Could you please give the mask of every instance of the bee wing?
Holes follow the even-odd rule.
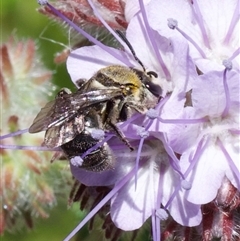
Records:
[[[29,129],[29,133],[35,133],[46,130],[54,126],[61,126],[65,123],[71,122],[75,117],[84,113],[86,109],[93,105],[106,101],[114,97],[121,96],[122,94],[121,90],[117,89],[102,89],[98,90],[93,90],[82,94],[80,90],[73,94],[71,93],[69,94],[59,95],[55,100],[48,103],[43,107],[34,120],[32,124]],[[60,131],[61,128],[55,128],[56,130]]]
[[[84,117],[85,116],[81,115],[76,117],[75,118],[68,122],[58,126],[53,126],[48,129],[47,130],[45,134],[44,142],[43,144],[48,147],[51,148],[57,147],[62,145],[72,140],[79,134],[84,130]]]
[[[43,107],[34,120],[32,125],[30,126],[29,131],[31,133],[35,133],[46,130],[47,129],[53,126],[57,126],[60,125],[71,118],[76,114],[76,111],[74,110],[74,106],[71,105],[71,98],[72,94],[67,97],[60,97],[55,99],[55,100],[48,103]]]

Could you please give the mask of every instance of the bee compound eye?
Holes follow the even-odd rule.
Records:
[[[155,84],[150,81],[147,81],[147,83],[145,83],[145,86],[154,96],[159,97],[160,97],[162,93],[162,89],[159,85]]]

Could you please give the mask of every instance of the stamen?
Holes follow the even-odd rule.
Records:
[[[67,23],[74,29],[81,34],[91,42],[103,49],[106,52],[114,57],[118,60],[122,62],[126,65],[128,66],[132,66],[132,64],[127,60],[129,59],[124,58],[120,55],[113,51],[112,50],[111,48],[103,44],[79,27],[65,16],[59,11],[54,7],[46,1],[45,5],[47,5],[50,9],[50,10]],[[41,0],[39,1],[42,2]],[[43,2],[45,2],[44,0]]]
[[[60,151],[60,148],[51,148],[40,146],[28,146],[12,145],[0,145],[0,149],[4,149],[17,150],[27,150],[42,151]]]
[[[178,30],[178,32],[182,34],[182,36],[186,38],[198,51],[203,58],[206,58],[206,56],[204,52],[202,50],[193,39],[178,27],[178,23],[177,20],[175,20],[171,18],[169,19],[168,20],[168,25],[170,29],[174,29]]]
[[[120,124],[117,125],[121,128],[123,128],[128,125],[135,121],[137,119],[141,117],[142,117],[142,115],[138,113],[135,114],[129,118],[125,121]]]
[[[200,28],[201,30],[202,35],[203,39],[203,41],[206,47],[210,49],[211,48],[209,42],[209,41],[205,27],[203,22],[203,18],[198,5],[196,0],[193,0],[193,2],[192,6],[195,7],[194,12]]]
[[[157,233],[156,226],[157,228],[156,218],[156,214],[155,209],[152,213],[151,218],[152,232],[152,239],[153,241],[157,241],[161,239],[157,239]],[[160,225],[159,226],[160,228]]]
[[[87,0],[93,11],[96,16],[101,22],[105,27],[115,38],[124,48],[125,50],[126,45],[124,41],[120,38],[118,34],[116,34],[116,33],[107,23],[102,17],[99,13],[97,9],[94,5],[92,1],[93,0]]]
[[[133,176],[135,172],[135,168],[133,168],[127,175],[122,178],[108,194],[91,210],[88,214],[80,223],[63,241],[68,241],[84,226],[99,210],[115,195],[120,189],[124,187],[127,183]]]
[[[140,9],[143,17],[143,19],[147,33],[149,39],[152,45],[153,49],[155,53],[161,68],[162,69],[166,79],[168,80],[172,79],[171,78],[169,71],[162,58],[159,51],[158,50],[157,44],[153,35],[153,33],[152,29],[149,24],[145,9],[144,5],[143,0],[139,0]]]
[[[73,166],[77,167],[81,167],[84,161],[80,156],[76,156],[72,158],[71,157],[70,161]]]
[[[187,176],[188,176],[190,172],[193,168],[199,159],[199,158],[207,146],[209,142],[210,138],[208,138],[203,146],[203,139],[198,143],[197,148],[195,152],[194,156],[190,162],[190,164],[188,168],[184,174],[184,175],[183,179],[185,180]],[[179,183],[170,197],[168,201],[165,206],[166,209],[171,203],[175,197],[182,187],[182,183],[183,182]]]
[[[158,120],[163,123],[168,124],[192,124],[205,123],[209,121],[208,118],[209,117],[205,117],[197,119],[163,119],[159,117]]]
[[[237,56],[240,54],[240,46],[232,55],[229,59],[229,61],[231,61]]]
[[[156,107],[157,109],[158,114],[157,119],[159,115],[160,116],[162,109],[164,105],[170,97],[170,95],[167,95],[167,96],[161,99],[161,102],[160,100]],[[147,131],[150,127],[153,121],[152,119],[147,119],[147,123],[144,123],[145,128]],[[157,122],[156,126],[156,130],[159,130],[159,122]],[[151,115],[151,109],[150,111],[150,117]],[[146,114],[147,116],[148,111]],[[152,113],[153,115],[153,112]]]
[[[184,179],[186,179],[190,172],[194,167],[197,162],[207,146],[210,140],[209,136],[203,145],[204,140],[203,137],[200,141],[197,146],[197,148],[193,157],[192,160],[189,160],[190,164],[188,168],[185,172],[184,175]]]
[[[231,129],[228,131],[232,134],[235,134],[240,135],[240,130],[236,129]]]
[[[237,26],[237,22],[239,21],[239,1],[237,1],[237,5],[234,12],[229,28],[224,41],[222,42],[225,44],[229,44],[230,39],[234,30],[235,26]]]
[[[221,141],[219,137],[217,140],[218,147],[219,146],[226,158],[230,167],[231,167],[231,169],[235,175],[236,180],[239,180],[239,171],[233,160],[230,156],[229,154],[223,145],[222,141]]]
[[[192,184],[186,180],[182,180],[181,185],[182,188],[186,190],[190,190],[192,186]]]
[[[223,118],[227,116],[229,112],[230,108],[230,95],[226,77],[227,73],[228,70],[232,69],[232,63],[230,61],[226,61],[225,64],[223,63],[224,64],[226,68],[223,73],[223,83],[225,95],[226,101],[226,105],[223,111],[222,116]]]
[[[156,210],[158,210],[161,205],[163,193],[162,194],[163,189],[163,185],[164,181],[163,180],[164,175],[166,168],[165,170],[166,164],[163,162],[161,162],[160,167],[159,173],[160,172],[158,184],[158,188],[156,204],[155,212],[153,213],[155,222],[155,229],[153,229],[153,235],[155,232],[156,241],[160,240],[161,232],[160,218],[156,219]]]
[[[138,133],[141,137],[138,148],[136,160],[135,169],[135,191],[137,188],[137,175],[139,167],[139,163],[141,155],[143,145],[145,138],[146,138],[150,135],[149,134],[144,128],[139,128]]]
[[[184,177],[180,170],[181,169],[179,165],[179,161],[171,147],[168,144],[166,140],[167,139],[164,133],[163,134],[163,138],[161,139],[164,147],[165,149],[165,150],[169,156],[169,162],[172,167],[181,177],[182,178],[184,179]]]
[[[21,130],[14,132],[1,136],[0,135],[0,140],[4,139],[9,138],[23,134],[29,131],[27,130],[29,129],[25,129]]]
[[[110,140],[112,137],[112,135],[110,135],[108,136],[101,141],[100,141],[95,145],[87,150],[86,152],[81,155],[82,160],[83,159],[92,152],[96,150],[106,142]]]

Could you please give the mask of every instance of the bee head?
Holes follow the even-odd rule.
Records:
[[[161,96],[162,92],[162,90],[160,86],[156,84],[153,83],[153,77],[156,78],[158,77],[157,73],[153,71],[145,72],[137,69],[133,69],[133,70],[137,75],[138,77],[141,81],[145,88],[147,88],[154,96],[159,98]]]

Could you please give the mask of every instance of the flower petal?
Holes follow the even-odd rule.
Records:
[[[111,203],[111,216],[113,221],[117,227],[121,229],[126,231],[133,230],[140,228],[147,219],[151,216],[154,209],[155,209],[156,203],[157,185],[159,178],[159,173],[154,170],[154,163],[150,161],[148,167],[141,168],[138,173],[137,186],[135,190],[135,177],[131,179],[129,183],[125,186],[112,198]]]
[[[88,47],[83,47],[79,49],[73,50],[67,60],[67,69],[69,74],[71,78],[74,83],[78,80],[81,79],[89,79],[99,70],[107,66],[114,65],[124,65],[124,63],[114,57],[101,48],[97,46],[92,46]],[[123,59],[128,57],[122,51],[114,49],[115,48],[106,47],[106,49],[109,49],[115,53],[120,55]]]

